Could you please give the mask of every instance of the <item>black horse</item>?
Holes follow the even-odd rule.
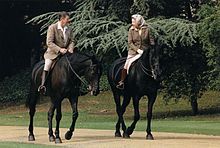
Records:
[[[80,86],[82,82],[87,83],[79,77],[84,76],[86,80],[89,84],[91,94],[95,96],[99,94],[99,82],[101,75],[102,71],[101,62],[94,56],[90,56],[77,52],[73,54],[69,53],[61,57],[56,63],[53,68],[52,72],[48,75],[46,83],[47,89],[47,94],[45,94],[51,98],[51,104],[50,108],[48,112],[48,123],[49,129],[48,133],[50,142],[55,141],[55,143],[60,143],[62,142],[59,135],[59,127],[60,121],[62,117],[61,108],[61,103],[64,98],[68,98],[72,108],[72,123],[68,131],[65,135],[65,139],[70,140],[75,127],[75,123],[77,119],[78,115],[78,111],[77,107],[78,101],[78,97],[80,94]],[[33,131],[33,119],[35,112],[36,104],[40,94],[37,89],[40,84],[41,80],[41,74],[43,70],[44,61],[40,61],[42,62],[37,63],[34,68],[32,72],[32,77],[30,93],[29,97],[27,99],[26,104],[29,109],[30,121],[29,128],[29,132],[28,141],[34,141],[35,139]],[[55,137],[52,129],[52,119],[54,115],[56,109],[56,124]]]
[[[121,137],[120,127],[122,124],[123,136],[125,138],[129,138],[133,132],[135,128],[137,122],[140,118],[139,109],[139,101],[143,95],[147,95],[148,99],[147,125],[147,129],[146,130],[147,134],[146,139],[153,139],[153,135],[151,133],[151,125],[152,113],[153,105],[156,99],[157,95],[157,91],[159,87],[160,81],[160,76],[161,72],[159,68],[159,46],[154,46],[156,47],[151,47],[144,51],[143,55],[130,67],[129,73],[125,81],[125,87],[123,91],[115,87],[120,79],[120,70],[123,68],[126,58],[121,58],[115,61],[109,70],[108,76],[108,80],[110,84],[113,94],[116,105],[116,111],[118,116],[118,120],[116,124],[116,128],[115,135],[117,137]],[[127,129],[123,118],[123,115],[132,97],[133,101],[134,113],[134,121]],[[121,104],[120,96],[123,96],[123,100]]]

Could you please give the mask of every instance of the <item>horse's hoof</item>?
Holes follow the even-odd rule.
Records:
[[[55,136],[53,135],[51,136],[49,136],[49,142],[54,142],[55,140]]]
[[[33,134],[30,134],[28,137],[28,141],[35,141],[35,138]]]
[[[130,127],[128,127],[126,131],[127,134],[130,135],[133,133],[133,129]]]
[[[71,131],[67,131],[65,135],[65,139],[68,140],[70,140],[73,134]]]
[[[123,134],[123,138],[129,139],[130,138],[130,134],[129,136],[125,131]]]
[[[152,134],[147,134],[146,139],[149,140],[154,140],[154,138]]]
[[[122,137],[121,133],[119,132],[115,132],[115,137]]]
[[[55,143],[57,144],[62,143],[62,141],[60,137],[56,138],[55,139]]]

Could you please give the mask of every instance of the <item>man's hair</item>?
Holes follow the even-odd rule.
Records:
[[[61,19],[67,17],[65,16],[70,16],[70,14],[68,12],[64,11],[60,12],[58,14],[58,19],[61,20]]]

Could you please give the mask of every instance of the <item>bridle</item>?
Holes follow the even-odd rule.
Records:
[[[89,84],[88,83],[80,77],[77,73],[73,68],[67,56],[65,54],[65,57],[69,67],[76,77],[85,85]],[[91,66],[91,65],[90,64],[90,66]]]
[[[151,69],[146,68],[140,60],[140,62],[141,68],[144,73],[152,78],[154,78],[155,80],[156,76],[153,70],[152,71],[152,67]]]

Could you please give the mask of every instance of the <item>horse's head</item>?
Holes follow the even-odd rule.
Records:
[[[102,66],[101,62],[102,64],[101,60],[98,60],[94,55],[92,58],[91,56],[92,63],[88,69],[89,70],[85,73],[85,77],[86,79],[89,83],[89,91],[92,93],[90,94],[96,96],[98,95],[100,91],[99,90],[99,86],[100,78],[102,74]]]
[[[150,55],[149,61],[150,59],[150,64],[152,71],[153,76],[156,81],[161,81],[161,72],[159,58],[160,55],[159,54],[160,51],[158,50],[160,50],[158,45],[154,45],[156,46],[150,48],[150,53],[149,57]]]
[[[159,60],[159,46],[158,48],[156,44],[155,46],[151,46],[147,49],[149,50],[144,51],[143,55],[141,59],[145,66],[142,65],[142,70],[143,68],[144,73],[154,78],[154,80],[159,81],[161,81],[161,72]]]

